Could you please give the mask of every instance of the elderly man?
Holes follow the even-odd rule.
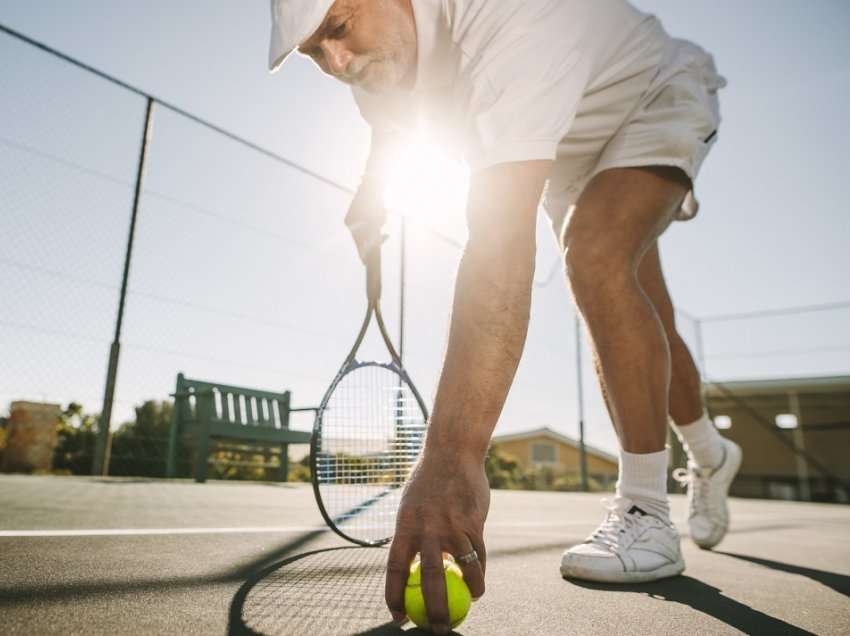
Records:
[[[418,552],[422,562],[422,585],[431,626],[438,634],[449,630],[441,553],[455,555],[474,597],[483,595],[486,560],[483,531],[490,500],[484,465],[487,448],[521,357],[527,332],[536,249],[535,222],[541,195],[564,261],[569,289],[588,329],[600,384],[621,445],[618,490],[603,522],[586,541],[563,552],[561,575],[605,582],[649,581],[679,574],[684,568],[679,536],[671,521],[666,490],[668,416],[687,450],[691,538],[704,549],[718,544],[729,526],[725,495],[741,461],[740,448],[719,436],[703,408],[698,371],[677,329],[659,258],[658,239],[674,220],[690,219],[698,210],[692,184],[716,136],[720,118],[716,93],[724,84],[709,54],[690,42],[669,37],[658,20],[619,0],[272,0],[271,70],[275,70],[293,50],[310,57],[323,72],[351,85],[360,110],[372,129],[372,145],[364,177],[346,218],[362,258],[382,237],[381,173],[399,133],[425,123],[433,136],[463,155],[472,170],[467,215],[469,235],[457,274],[449,340],[423,455],[402,497],[387,565],[386,600],[395,620],[404,620],[403,592],[410,562]]]

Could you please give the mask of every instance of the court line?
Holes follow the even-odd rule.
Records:
[[[181,535],[228,534],[271,534],[312,532],[330,529],[314,526],[287,526],[283,527],[244,527],[222,528],[125,528],[103,529],[56,529],[34,530],[0,530],[0,538],[19,537],[65,537],[88,536],[158,536]],[[582,525],[591,525],[599,519],[585,521],[577,520],[554,523],[545,523],[523,522],[487,525],[487,528],[497,528],[562,527]]]
[[[187,528],[135,528],[87,529],[0,530],[0,538],[53,537],[118,536],[154,536],[187,535],[246,534],[275,534],[313,532],[324,530],[330,532],[327,528],[312,526],[286,526],[282,527],[273,527]],[[519,528],[562,528],[580,526],[595,526],[601,520],[597,517],[585,520],[577,519],[550,523],[530,522],[515,522],[487,524],[485,530]],[[765,515],[737,515],[736,520],[751,519],[764,519]]]
[[[291,527],[255,527],[233,528],[152,528],[81,529],[25,530],[8,530],[0,531],[0,538],[5,537],[63,537],[86,536],[136,536],[169,535],[227,534],[291,533],[296,532],[312,532],[321,528],[311,527]]]

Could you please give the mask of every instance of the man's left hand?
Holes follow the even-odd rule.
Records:
[[[436,633],[448,633],[449,619],[443,563],[443,552],[457,557],[475,550],[479,559],[467,564],[459,564],[472,596],[476,600],[484,594],[486,559],[483,530],[490,503],[490,490],[484,467],[484,459],[470,454],[444,454],[426,450],[404,489],[398,512],[395,533],[389,552],[386,583],[386,601],[395,621],[400,622],[405,616],[404,594],[411,563],[417,551],[421,556],[422,590],[430,625]],[[438,631],[439,626],[445,626],[445,631]]]

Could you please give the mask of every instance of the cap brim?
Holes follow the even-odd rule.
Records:
[[[268,65],[270,74],[277,71],[286,59],[297,47],[301,43],[307,40],[317,31],[324,21],[327,13],[333,4],[335,0],[315,0],[311,12],[303,22],[296,26],[296,30],[283,33],[273,10]]]
[[[294,49],[294,45],[287,46],[282,37],[275,24],[272,24],[269,51],[268,68],[270,73],[276,72],[289,55]]]
[[[292,52],[293,48],[292,50],[286,51],[280,54],[274,54],[270,52],[268,69],[271,74],[277,71],[286,59]]]

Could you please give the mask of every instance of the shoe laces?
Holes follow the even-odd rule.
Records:
[[[628,509],[633,505],[629,500],[616,498],[613,500],[606,498],[602,502],[607,511],[605,519],[589,537],[586,542],[614,549],[631,544],[643,528],[644,515],[629,513]]]
[[[687,469],[683,468],[678,468],[673,471],[672,475],[675,481],[686,487],[691,515],[700,514],[710,515],[716,512],[715,499],[710,496],[711,490],[710,471],[701,469],[689,461]]]

